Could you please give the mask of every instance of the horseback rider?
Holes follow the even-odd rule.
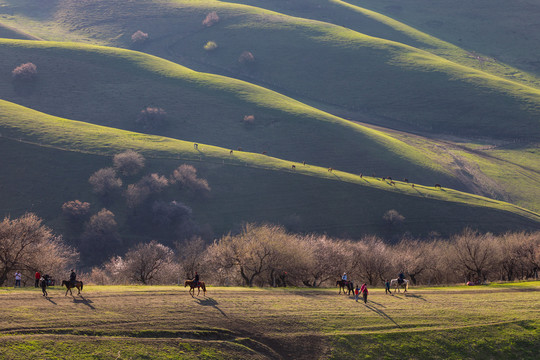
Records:
[[[73,269],[71,269],[70,278],[70,282],[73,287],[76,285],[76,274]]]
[[[200,285],[199,284],[199,276],[197,272],[195,272],[195,276],[193,280],[193,284],[196,286]]]
[[[345,285],[347,285],[349,283],[347,274],[345,271],[342,276],[342,280],[343,280]]]
[[[398,283],[399,285],[403,284],[405,276],[404,273],[403,269],[402,272],[401,270],[398,276]]]

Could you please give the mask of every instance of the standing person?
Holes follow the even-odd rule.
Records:
[[[39,282],[41,278],[41,275],[39,271],[36,271],[35,276],[35,286],[36,288],[39,287]]]
[[[21,287],[21,280],[22,276],[20,272],[18,271],[16,271],[15,276],[15,287]]]
[[[358,303],[359,293],[360,293],[358,285],[357,285],[354,292],[355,296],[356,303],[357,301]]]
[[[390,281],[387,279],[385,282],[385,294],[391,294],[390,287]]]
[[[48,285],[48,275],[44,275],[40,280],[41,280],[41,286],[43,294],[43,296],[48,297],[48,293],[46,289]]]
[[[364,302],[365,303],[367,303],[368,292],[367,285],[364,283],[362,286],[362,294]]]

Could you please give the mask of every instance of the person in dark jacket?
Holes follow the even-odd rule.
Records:
[[[48,285],[49,277],[48,275],[44,275],[44,276],[40,278],[41,283],[41,287],[43,294],[43,296],[48,297],[48,293],[46,289]]]
[[[73,269],[71,269],[70,278],[70,282],[72,286],[75,286],[76,284],[76,274]]]
[[[194,285],[197,286],[198,286],[199,282],[199,276],[197,272],[195,272],[195,276],[193,280]]]

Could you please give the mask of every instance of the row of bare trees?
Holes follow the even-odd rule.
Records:
[[[185,278],[191,278],[197,270],[206,281],[218,285],[275,286],[303,286],[316,287],[333,284],[344,271],[355,282],[366,282],[372,285],[377,285],[403,271],[413,284],[436,284],[459,283],[470,281],[489,281],[537,278],[540,267],[540,233],[510,233],[502,235],[481,234],[468,229],[451,238],[426,241],[404,239],[394,245],[389,245],[376,236],[367,236],[358,241],[335,239],[320,235],[302,235],[288,233],[280,226],[247,224],[238,235],[225,235],[208,246],[199,238],[177,244],[174,250],[154,241],[147,244],[140,244],[130,250],[122,257],[114,257],[102,266],[92,270],[92,280],[98,283],[174,283]]]
[[[60,237],[54,235],[51,229],[42,224],[42,220],[32,213],[28,213],[14,220],[7,216],[0,224],[0,286],[4,286],[12,280],[15,272],[21,272],[23,284],[29,281],[33,283],[35,271],[39,271],[43,274],[50,274],[54,279],[69,274],[66,270],[78,261],[78,253],[73,248],[66,245]]]

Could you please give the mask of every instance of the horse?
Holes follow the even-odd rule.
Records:
[[[394,293],[396,292],[396,288],[398,292],[400,292],[399,288],[400,286],[404,288],[404,292],[407,292],[408,286],[409,281],[407,279],[403,279],[403,283],[401,284],[399,284],[399,282],[397,278],[396,279],[392,279],[390,282],[390,287],[394,287]]]
[[[341,294],[342,288],[344,294],[349,295],[354,291],[354,286],[352,281],[338,280],[336,282],[337,287],[338,285],[339,287],[339,291],[338,295]],[[348,291],[347,293],[345,289],[349,290]]]
[[[200,293],[200,289],[202,288],[203,292],[203,295],[206,296],[206,289],[204,281],[199,281],[198,284],[195,284],[193,280],[185,280],[185,287],[190,286],[189,292],[192,297],[194,296],[194,292],[195,286],[198,290],[198,292],[197,297]],[[192,293],[193,290],[193,295]]]
[[[83,289],[83,282],[81,281],[75,281],[75,282],[74,286],[70,281],[64,280],[62,282],[62,286],[64,286],[65,285],[67,289],[66,292],[65,296],[67,296],[67,294],[68,290],[73,297],[73,295],[71,289],[76,287],[78,290],[78,294],[76,295],[80,295],[80,293]]]

